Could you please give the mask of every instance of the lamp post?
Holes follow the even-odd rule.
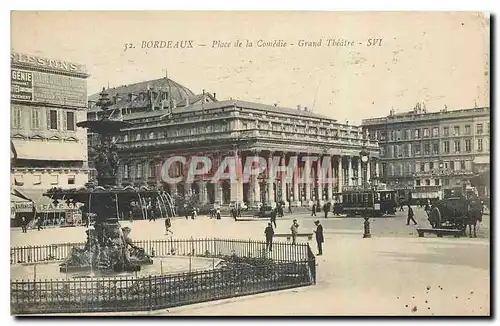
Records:
[[[366,179],[364,176],[364,171],[369,161],[369,153],[364,150],[360,152],[361,161],[363,166],[363,170],[361,172],[363,175],[362,176],[363,183],[362,187],[366,189],[367,184]],[[367,210],[368,210],[368,206],[366,206],[363,218],[364,218],[364,224],[363,222],[364,229],[363,238],[371,238],[370,229],[370,225],[369,218]],[[374,200],[374,189],[371,190],[372,197]],[[372,208],[372,215],[374,214],[374,210]],[[367,202],[366,205],[368,204]]]

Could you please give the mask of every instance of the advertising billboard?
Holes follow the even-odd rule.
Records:
[[[11,97],[13,100],[26,101],[33,101],[33,72],[24,70],[16,69],[11,69]]]
[[[75,77],[39,72],[33,72],[33,101],[41,103],[48,103],[52,104],[85,107],[87,102],[87,88],[85,79]]]
[[[87,89],[85,79],[81,78],[41,72],[24,70],[15,68],[11,68],[11,98],[12,100],[63,105],[82,107],[86,107],[87,99]]]

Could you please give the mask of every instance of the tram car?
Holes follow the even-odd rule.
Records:
[[[338,198],[342,198],[342,203],[335,203],[333,209],[333,213],[337,215],[344,214],[349,217],[352,217],[357,215],[379,217],[386,215],[395,215],[397,204],[397,192],[394,190],[389,190],[385,189],[383,190],[346,190],[336,196]]]

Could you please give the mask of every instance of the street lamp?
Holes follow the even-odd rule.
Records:
[[[364,218],[364,224],[363,222],[364,229],[363,238],[371,238],[370,229],[370,225],[369,218],[367,210],[368,210],[368,203],[366,203],[365,210],[363,218]],[[367,151],[364,151],[360,152],[361,161],[363,165],[363,169],[366,169],[366,167],[369,161],[369,154]],[[363,176],[363,188],[367,189],[366,188],[367,184],[367,178],[364,177],[364,170],[362,170]],[[375,189],[372,189],[371,193],[373,201],[374,203],[375,198],[374,193]],[[372,211],[372,216],[374,213],[374,208]]]

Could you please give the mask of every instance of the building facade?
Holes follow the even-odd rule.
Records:
[[[362,125],[371,140],[378,140],[380,147],[381,181],[387,183],[389,187],[399,189],[401,193],[411,192],[413,198],[442,198],[444,192],[450,189],[464,186],[469,183],[471,178],[479,173],[489,170],[490,160],[490,109],[486,107],[469,109],[453,110],[442,110],[438,112],[427,112],[418,104],[415,109],[407,113],[399,114],[392,112],[386,117],[363,120]]]
[[[201,204],[227,204],[243,202],[253,206],[263,203],[273,205],[279,200],[297,206],[309,205],[314,201],[329,201],[345,187],[359,185],[377,175],[378,146],[376,141],[368,139],[360,127],[339,123],[335,120],[312,112],[299,106],[294,109],[237,100],[217,101],[215,94],[203,93],[198,95],[165,77],[161,79],[107,90],[113,101],[112,109],[116,112],[116,118],[132,123],[133,127],[127,129],[115,137],[121,151],[120,156],[121,181],[123,185],[147,185],[165,189],[171,194],[195,195]],[[179,155],[187,157],[198,156],[209,157],[215,168],[226,157],[233,157],[245,163],[247,157],[263,157],[268,161],[277,156],[281,163],[288,164],[292,157],[298,157],[300,172],[307,168],[301,158],[306,156],[329,157],[328,174],[334,177],[329,183],[318,182],[322,170],[317,163],[311,163],[312,175],[315,181],[311,183],[300,182],[295,175],[292,180],[276,180],[269,182],[264,173],[246,180],[239,176],[234,180],[212,183],[208,175],[200,177],[193,182],[186,182],[187,168],[181,163],[175,166],[173,174],[181,178],[180,182],[168,184],[162,178],[162,165],[170,157]],[[367,169],[361,169],[360,153],[363,149],[368,152],[371,159]],[[88,119],[97,119],[100,111],[92,106],[98,95],[91,97]]]
[[[72,188],[83,186],[88,182],[87,149],[87,135],[85,130],[75,126],[78,121],[86,119],[87,103],[87,74],[84,65],[19,53],[11,53],[11,143],[15,158],[11,167],[11,186],[34,202],[37,212],[47,212],[63,209],[65,202],[56,207],[51,207],[51,201],[41,196],[43,192],[52,187]]]

